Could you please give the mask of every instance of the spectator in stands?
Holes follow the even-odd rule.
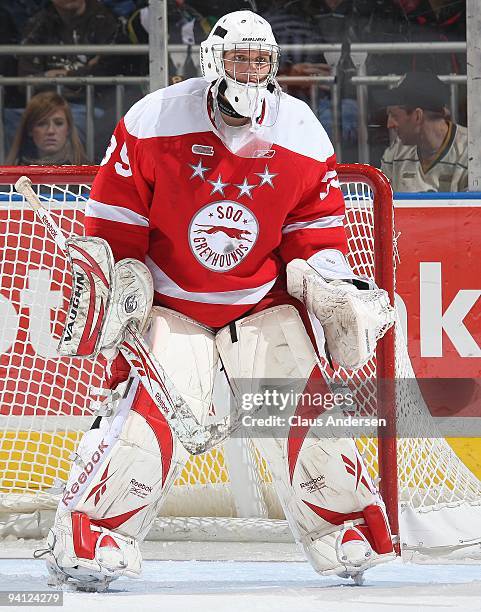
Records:
[[[124,41],[118,39],[121,36],[119,22],[111,12],[96,0],[51,0],[50,4],[31,19],[22,34],[22,44],[56,45],[61,44],[69,45],[84,44],[111,44]],[[31,75],[60,76],[114,75],[120,73],[121,61],[113,57],[83,55],[53,55],[23,56],[19,57],[19,76]],[[70,86],[65,88],[64,96],[71,101],[83,101],[84,93],[81,87]]]
[[[0,40],[2,45],[16,45],[18,42],[18,34],[13,17],[8,9],[0,4]],[[16,76],[16,61],[13,55],[0,55],[0,75],[7,77]],[[17,100],[16,92],[16,88],[11,87],[6,87],[7,95],[6,106],[13,106]]]
[[[37,13],[48,4],[49,0],[0,0],[0,7],[8,12],[13,19],[17,30],[21,32],[30,18]]]
[[[71,164],[75,165],[88,163],[84,149],[73,121],[72,114],[67,101],[55,92],[51,91],[39,93],[32,97],[23,115],[13,143],[7,158],[7,165],[62,165]]]
[[[289,76],[333,76],[337,73],[337,81],[340,86],[340,102],[339,115],[341,119],[342,139],[342,160],[353,161],[357,158],[357,106],[355,90],[350,84],[350,75],[355,72],[355,67],[348,49],[349,43],[361,41],[361,32],[366,19],[361,20],[362,14],[358,11],[358,0],[296,0],[286,3],[281,0],[260,0],[260,13],[271,23],[276,39],[281,46],[288,44],[306,44],[347,43],[347,53],[322,53],[318,51],[287,51],[282,53],[279,74]],[[333,112],[330,86],[320,84],[318,88],[318,103],[315,109],[319,119],[331,138],[334,138]],[[291,94],[311,104],[311,84],[307,83],[299,85],[281,84]]]
[[[382,6],[376,7],[376,15],[371,28],[372,34],[370,39],[374,42],[453,42],[466,40],[466,0],[382,0]],[[437,74],[466,74],[466,53],[441,53],[380,54],[373,54],[368,58],[367,71],[369,75],[402,74],[413,71],[428,71]],[[377,163],[389,140],[387,130],[379,126],[383,121],[383,116],[373,112],[373,105],[370,105],[369,134],[371,161]],[[466,121],[467,99],[466,87],[461,85],[458,89],[458,101],[457,115],[463,125]],[[381,0],[373,0],[380,4]]]
[[[51,0],[48,5],[31,19],[22,33],[22,44],[54,45],[101,44],[125,43],[119,21],[108,9],[96,0]],[[20,56],[18,63],[18,76],[43,75],[47,77],[58,77],[110,76],[122,73],[124,60],[118,56],[104,56],[84,54],[72,55],[63,55],[57,53],[49,55]],[[85,86],[70,86],[63,86],[62,93],[70,103],[75,122],[83,138],[85,133]],[[96,118],[99,118],[114,106],[114,88],[107,86],[96,86],[95,91]],[[111,126],[107,120],[105,127],[105,131],[110,132]],[[52,85],[36,89],[54,89]],[[99,147],[104,148],[105,142],[99,142]]]
[[[102,4],[108,7],[111,12],[121,18],[126,20],[132,13],[136,8],[136,4],[135,0],[100,0]]]
[[[452,41],[466,41],[466,0],[392,0],[393,4],[400,10],[408,25],[407,32],[407,40],[413,42],[420,41],[424,42],[433,41],[441,42]],[[438,74],[461,74],[466,72],[466,61],[464,53],[442,53],[413,55],[410,59],[411,66],[410,70],[429,70]]]
[[[210,31],[211,25],[194,7],[182,0],[168,0],[168,31],[170,44],[183,44],[189,47],[203,41]],[[198,76],[199,72],[192,59],[190,48],[185,52],[174,55],[169,53],[168,62],[169,84],[175,83],[187,78]],[[149,28],[149,6],[144,6],[136,10],[130,17],[127,24],[128,37],[132,44],[148,44]],[[139,75],[148,74],[149,66],[149,60],[147,56],[138,56],[134,72]]]
[[[381,168],[391,181],[394,191],[409,192],[442,191],[453,192],[466,190],[468,186],[468,170],[467,129],[450,121],[447,111],[449,96],[449,90],[435,74],[427,72],[411,72],[406,75],[397,87],[377,94],[378,103],[387,109],[387,127],[395,133],[395,140],[385,151],[381,161]]]
[[[342,127],[343,145],[351,143],[351,160],[356,161],[357,150],[352,146],[357,130],[357,111],[356,92],[349,78],[356,73],[356,68],[365,62],[366,73],[371,75],[382,74],[399,74],[420,70],[446,74],[453,72],[460,73],[460,59],[454,54],[385,55],[352,53],[349,46],[354,43],[459,40],[465,39],[461,22],[465,23],[465,0],[318,0],[313,3],[314,8],[311,12],[323,42],[344,44],[344,54],[326,53],[325,57],[333,70],[337,65],[337,80],[342,101]],[[319,117],[328,131],[332,119],[328,102],[325,98],[320,101]],[[379,155],[387,143],[387,133],[385,139]]]

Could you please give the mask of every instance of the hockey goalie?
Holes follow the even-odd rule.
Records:
[[[282,92],[276,80],[280,52],[268,22],[248,10],[222,16],[200,48],[202,76],[154,92],[137,102],[117,125],[92,188],[86,211],[87,236],[80,245],[88,262],[108,266],[115,281],[102,300],[77,300],[60,344],[64,354],[85,354],[93,316],[104,329],[100,346],[108,360],[108,386],[92,427],[82,438],[48,541],[47,562],[53,583],[100,590],[120,576],[138,577],[142,568],[139,548],[188,455],[159,409],[116,348],[122,337],[121,303],[126,313],[140,309],[136,320],[152,350],[200,422],[205,422],[211,407],[214,376],[220,365],[227,379],[295,379],[308,381],[322,379],[318,361],[327,351],[331,359],[349,370],[361,367],[373,354],[377,341],[394,321],[387,294],[351,271],[345,258],[344,201],[337,178],[335,152],[324,130],[306,104]],[[268,463],[285,514],[296,540],[317,573],[352,577],[395,556],[384,505],[351,439],[303,436],[291,431],[284,437],[269,436],[255,441]],[[304,486],[319,472],[324,476],[323,488]]]

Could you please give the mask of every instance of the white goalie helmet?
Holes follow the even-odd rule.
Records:
[[[262,105],[268,93],[274,93],[278,98],[280,89],[275,79],[279,62],[279,49],[269,23],[260,16],[247,10],[228,13],[216,23],[208,37],[200,46],[200,61],[203,77],[210,82],[216,82],[216,91],[220,90],[235,111],[240,115],[254,120],[262,113]]]

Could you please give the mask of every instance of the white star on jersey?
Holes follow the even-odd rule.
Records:
[[[224,188],[230,183],[226,183],[222,182],[222,179],[220,173],[216,181],[208,181],[213,187],[213,188],[210,195],[213,195],[218,192],[219,193],[224,197]]]
[[[261,178],[261,183],[258,185],[261,186],[265,184],[269,184],[273,189],[274,187],[272,180],[272,179],[278,175],[277,173],[269,173],[269,170],[267,164],[264,171],[264,173],[257,173],[255,174]]]
[[[239,198],[244,195],[247,195],[251,200],[253,196],[251,193],[252,189],[257,186],[255,185],[250,185],[248,182],[247,177],[245,177],[243,183],[233,185],[239,189],[238,199]]]
[[[189,165],[193,170],[194,171],[190,178],[191,180],[197,176],[201,178],[204,182],[205,181],[204,174],[207,170],[211,170],[209,169],[211,168],[203,167],[202,162],[200,159],[197,165],[197,166],[190,164]]]

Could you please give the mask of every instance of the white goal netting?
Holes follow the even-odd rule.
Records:
[[[0,534],[30,535],[38,525],[41,512],[55,509],[62,484],[67,478],[71,457],[83,432],[90,427],[92,419],[88,401],[89,388],[102,386],[102,366],[90,361],[57,357],[56,348],[65,311],[70,280],[65,259],[22,198],[14,193],[13,183],[4,181],[0,186],[0,223],[2,232],[0,314]],[[434,424],[417,385],[399,384],[386,401],[396,407],[398,424],[404,434],[397,441],[397,461],[392,468],[380,466],[377,439],[358,439],[358,445],[374,478],[383,477],[383,492],[396,489],[400,501],[401,545],[404,551],[425,551],[437,547],[432,530],[444,530],[441,548],[463,549],[481,540],[481,484],[460,460],[443,438],[435,434]],[[346,199],[350,262],[356,272],[392,284],[394,275],[394,253],[392,249],[392,201],[360,178],[360,167],[356,167],[353,180],[347,167],[339,173]],[[231,471],[235,459],[222,447],[187,462],[162,510],[162,515],[178,517],[218,517],[217,526],[230,517],[246,518]],[[413,381],[414,375],[399,324],[396,328],[395,347],[387,341],[381,356],[383,368],[374,359],[353,376],[341,370],[333,372],[326,366],[326,371],[334,380],[355,381],[358,413],[376,414],[378,403],[376,375]],[[83,212],[90,184],[68,184],[69,178],[58,174],[37,187],[41,199],[67,235],[83,233]],[[256,506],[258,526],[283,517],[266,464],[254,448],[247,451],[263,499]],[[249,534],[248,520],[242,520],[236,530]],[[388,259],[379,251],[388,240]],[[382,216],[376,212],[376,207],[385,207]],[[383,218],[387,227],[380,228]]]

